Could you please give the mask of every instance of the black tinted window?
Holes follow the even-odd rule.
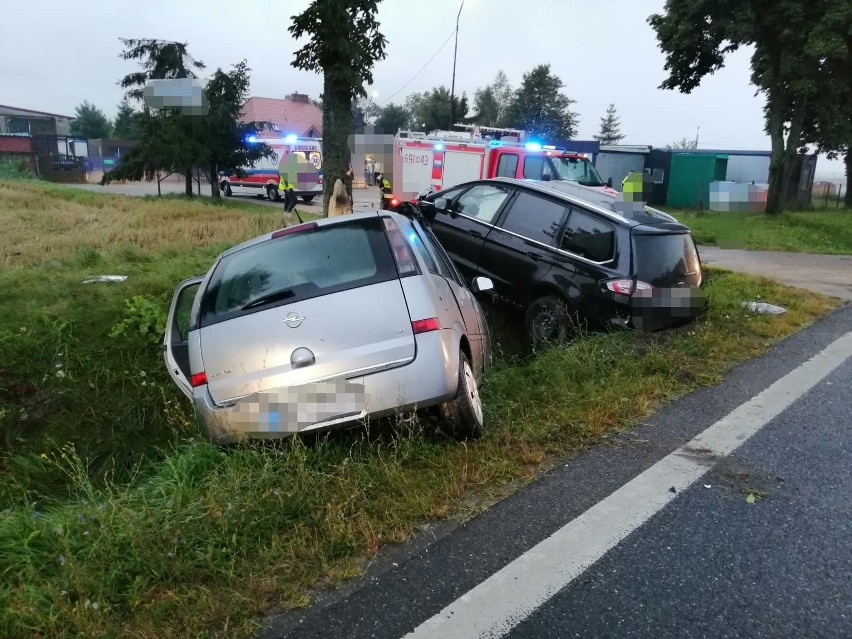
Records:
[[[682,281],[693,283],[700,273],[700,265],[698,255],[691,235],[687,233],[680,234],[634,235],[634,258],[637,277],[642,280],[654,284],[658,283],[665,284]]]
[[[202,303],[202,326],[257,310],[390,280],[398,276],[381,221],[377,218],[342,223],[287,235],[259,243],[223,258],[214,272]]]
[[[596,262],[604,262],[612,258],[614,254],[615,230],[595,217],[574,208],[569,217],[561,243],[560,248],[567,251]]]
[[[563,205],[541,197],[527,193],[521,192],[514,201],[502,225],[507,230],[529,239],[550,245],[555,245],[555,239],[564,216],[566,210]]]
[[[497,174],[498,177],[502,177],[515,178],[519,160],[517,155],[511,154],[504,154],[500,156],[498,165]]]

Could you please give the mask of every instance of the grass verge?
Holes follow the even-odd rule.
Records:
[[[852,254],[852,211],[844,209],[781,213],[774,217],[765,214],[727,213],[668,210],[680,221],[690,227],[697,242],[701,244],[717,245],[723,248],[742,248],[830,254]]]
[[[28,214],[32,228],[43,229],[72,215],[85,222],[88,207],[112,230],[93,224],[82,234],[73,223],[57,230],[47,258],[39,262],[35,246],[10,259],[0,276],[5,299],[0,311],[0,418],[4,436],[0,465],[0,637],[135,636],[139,637],[248,636],[256,629],[255,618],[271,609],[305,604],[312,586],[359,574],[361,561],[386,543],[405,541],[420,524],[443,517],[468,515],[474,504],[535,476],[547,463],[597,442],[603,434],[642,420],[662,404],[698,386],[717,382],[730,365],[764,351],[772,342],[813,321],[836,304],[826,298],[754,278],[718,271],[708,272],[709,315],[695,324],[660,334],[629,332],[591,335],[533,357],[519,353],[513,341],[514,319],[497,308],[490,309],[499,362],[482,387],[490,430],[483,440],[462,445],[423,432],[422,426],[379,423],[319,438],[221,450],[198,440],[186,405],[165,374],[157,341],[166,303],[176,281],[204,270],[221,247],[280,224],[280,214],[255,206],[242,212],[199,201],[152,201],[81,193],[73,189],[51,190],[46,201],[39,187],[0,183],[0,201],[24,191],[16,206],[0,208],[0,223]],[[783,316],[748,314],[739,302],[760,298],[789,308]],[[86,285],[80,279],[99,272],[129,274],[125,283]]]

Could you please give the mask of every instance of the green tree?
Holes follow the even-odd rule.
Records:
[[[118,107],[117,114],[113,124],[112,137],[120,139],[127,139],[134,140],[138,138],[139,132],[139,118],[141,114],[133,109],[128,100],[124,99]]]
[[[538,65],[523,76],[523,81],[516,93],[510,109],[508,120],[511,126],[525,130],[531,134],[546,140],[567,139],[573,138],[577,134],[578,116],[570,107],[576,102],[562,93],[564,85],[560,78],[551,72],[550,64]]]
[[[70,132],[72,136],[88,139],[99,139],[109,137],[111,130],[111,125],[109,120],[103,112],[93,104],[85,101],[76,107],[75,112],[75,118],[71,123],[70,128]]]
[[[474,112],[473,121],[482,126],[499,127],[510,126],[507,120],[514,97],[514,92],[505,73],[501,70],[497,74],[493,82],[485,87],[477,90],[474,96]]]
[[[293,18],[289,31],[294,38],[310,37],[308,43],[296,51],[292,64],[295,68],[323,73],[323,156],[324,178],[323,209],[327,214],[328,204],[335,181],[342,178],[351,194],[352,178],[347,172],[351,162],[348,139],[351,122],[353,101],[366,95],[363,86],[373,84],[372,70],[375,63],[385,58],[386,39],[379,31],[379,24],[376,18],[379,0],[312,0],[307,9]]]
[[[442,85],[429,91],[408,96],[406,100],[406,107],[411,115],[412,126],[417,129],[422,129],[426,131],[445,130],[450,120],[451,115],[450,106],[450,90]],[[465,93],[453,97],[455,118],[458,123],[466,120],[469,107],[467,97]]]
[[[689,93],[700,84],[701,80],[724,66],[725,56],[743,46],[752,46],[754,51],[751,58],[752,82],[765,97],[765,127],[772,144],[766,212],[772,214],[783,211],[794,156],[801,144],[809,108],[818,91],[817,82],[820,71],[819,57],[809,45],[811,38],[825,13],[825,0],[818,0],[667,0],[663,14],[649,16],[649,22],[655,31],[661,48],[666,57],[665,68],[669,75],[660,88]]]
[[[230,174],[239,173],[244,166],[252,166],[261,159],[275,156],[270,147],[262,142],[249,143],[249,138],[265,128],[271,127],[271,123],[261,122],[246,123],[241,121],[242,107],[249,98],[250,77],[247,62],[243,60],[227,73],[218,68],[204,89],[209,103],[209,113],[200,120],[197,127],[203,149],[203,165],[207,170],[212,195],[215,199],[220,197],[218,182],[219,171],[224,170]]]
[[[497,127],[500,120],[500,108],[493,87],[489,85],[481,89],[476,89],[474,96],[474,110],[473,121],[482,126]]]
[[[174,140],[185,136],[185,129],[180,120],[182,116],[178,112],[169,110],[153,111],[145,109],[137,118],[138,143],[124,155],[118,167],[104,174],[101,184],[107,184],[113,181],[126,180],[152,180],[161,172],[170,173],[182,170],[184,158],[176,156]],[[180,147],[188,154],[192,153],[188,147]],[[192,186],[190,180],[189,187],[191,193]]]
[[[375,123],[376,129],[383,133],[396,134],[398,130],[408,128],[411,116],[404,106],[391,103],[382,107]]]
[[[606,112],[606,115],[600,119],[600,129],[599,134],[592,136],[602,144],[610,145],[619,143],[625,137],[620,131],[620,119],[617,115],[615,104],[610,104]]]
[[[156,157],[144,158],[127,166],[137,166],[136,175],[139,168],[157,166],[156,170],[179,171],[185,176],[185,194],[192,197],[192,171],[202,151],[196,139],[194,128],[197,118],[183,116],[177,110],[163,109],[154,113],[147,107],[142,107],[146,125],[140,128],[140,132],[152,137],[152,144],[136,147],[158,153]],[[187,43],[183,43],[151,39],[119,39],[126,48],[120,57],[125,60],[137,61],[142,70],[126,75],[119,83],[130,100],[142,101],[145,84],[154,79],[178,79],[197,78],[196,72],[205,69],[203,62],[194,60],[189,54]],[[155,130],[159,123],[164,128],[160,133]]]
[[[821,68],[817,78],[818,85],[816,99],[812,101],[805,123],[804,140],[832,159],[844,156],[847,180],[845,195],[845,206],[852,209],[852,4],[845,0],[819,0],[824,6],[824,13],[809,42],[809,49],[820,58]]]

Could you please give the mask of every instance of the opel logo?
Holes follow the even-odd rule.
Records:
[[[292,311],[287,314],[286,318],[283,320],[286,325],[291,328],[295,328],[300,326],[304,319],[303,315],[296,311]]]

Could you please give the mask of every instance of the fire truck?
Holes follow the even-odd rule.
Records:
[[[476,125],[455,125],[465,131],[436,131],[430,132],[400,131],[396,134],[393,167],[393,198],[399,201],[407,201],[426,191],[439,191],[467,181],[497,177],[539,180],[567,180],[615,194],[611,184],[603,181],[586,155],[527,140],[525,130],[483,127]]]
[[[313,164],[318,173],[318,183],[307,189],[297,183],[295,194],[306,202],[310,202],[316,197],[322,195],[322,165],[321,138],[302,138],[292,135],[284,138],[248,138],[249,143],[267,143],[276,154],[276,158],[263,159],[251,167],[242,168],[243,176],[220,174],[219,181],[220,190],[227,196],[236,195],[251,195],[276,201],[283,197],[283,192],[279,190],[279,163],[286,160],[291,154],[296,154]]]

